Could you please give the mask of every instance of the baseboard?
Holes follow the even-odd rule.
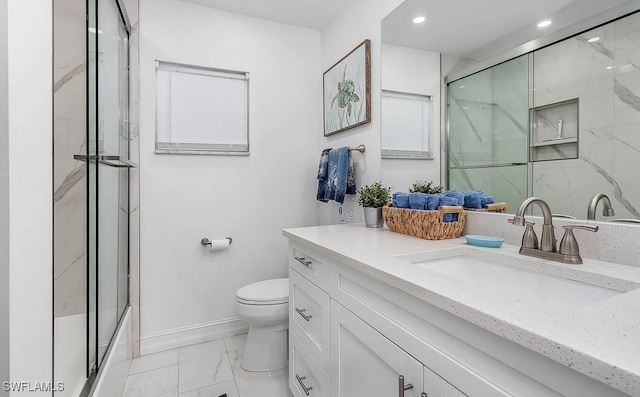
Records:
[[[212,322],[194,325],[143,335],[140,338],[140,354],[143,355],[151,354],[167,350],[238,335],[247,332],[249,328],[247,323],[236,317],[233,317]]]

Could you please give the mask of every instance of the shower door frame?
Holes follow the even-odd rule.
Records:
[[[86,131],[87,137],[86,152],[87,174],[87,228],[86,232],[87,244],[87,288],[86,359],[87,380],[81,396],[91,395],[97,379],[99,372],[113,348],[113,342],[122,324],[129,301],[130,292],[129,277],[129,262],[130,258],[129,235],[130,168],[136,166],[129,161],[130,153],[130,130],[129,126],[130,98],[130,38],[131,34],[130,23],[123,0],[86,0],[87,19],[86,42],[87,84],[86,118],[87,122]],[[116,279],[116,323],[107,345],[102,351],[99,347],[100,306],[99,297],[99,265],[100,235],[99,231],[100,197],[100,180],[99,171],[100,167],[115,167],[126,174],[126,214],[125,237],[127,242],[126,251],[126,300],[120,312],[118,297],[119,279]],[[124,119],[120,115],[120,121],[124,121],[123,128],[126,133],[126,153],[123,159],[120,154],[114,155],[100,153],[98,142],[101,98],[100,62],[99,58],[101,23],[98,7],[98,1],[111,1],[117,9],[118,18],[117,29],[123,28],[126,42],[125,55],[118,52],[119,56],[126,56],[126,67],[118,72],[118,82],[121,77],[126,85],[124,96],[126,100]],[[119,239],[122,232],[120,222],[116,226]],[[119,176],[117,188],[119,189],[123,186]],[[92,144],[91,134],[94,134],[95,148]],[[123,209],[118,205],[118,213]],[[119,261],[115,263],[118,271]],[[93,168],[95,175],[90,175]],[[93,120],[89,115],[95,114]],[[92,206],[96,206],[93,214]]]

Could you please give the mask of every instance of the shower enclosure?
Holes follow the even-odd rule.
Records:
[[[529,106],[529,55],[524,55],[448,84],[448,188],[464,191],[480,189],[507,203],[509,208],[513,210],[528,196],[528,140]]]
[[[56,391],[57,397],[87,395],[103,363],[128,303],[129,295],[129,172],[132,165],[129,161],[129,25],[126,11],[120,0],[64,0],[55,3],[54,28],[54,69],[61,72],[54,76],[54,173],[62,175],[65,169],[72,169],[61,181],[54,194],[54,253],[54,317],[54,379],[65,384],[64,390]],[[73,262],[64,255],[73,250]],[[77,35],[82,28],[82,36]]]

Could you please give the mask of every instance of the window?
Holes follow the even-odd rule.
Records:
[[[430,130],[432,103],[430,96],[402,93],[382,90],[382,158],[433,159],[430,146]]]
[[[240,155],[249,155],[248,131],[248,93],[249,73],[237,72],[168,63],[157,61],[156,66],[156,153],[182,153]]]

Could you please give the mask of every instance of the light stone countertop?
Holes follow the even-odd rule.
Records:
[[[366,228],[361,223],[288,229],[283,230],[283,235],[292,241],[314,249],[335,260],[485,329],[632,396],[640,396],[640,268],[588,259],[581,265],[567,265],[519,255],[518,247],[504,244],[500,249],[472,247],[462,238],[434,241],[417,238],[391,232],[386,227],[382,229]],[[510,265],[620,290],[625,293],[576,308],[555,309],[520,300],[513,296],[484,288],[419,267],[414,262],[451,255],[452,249],[461,254],[489,260],[504,256]]]

